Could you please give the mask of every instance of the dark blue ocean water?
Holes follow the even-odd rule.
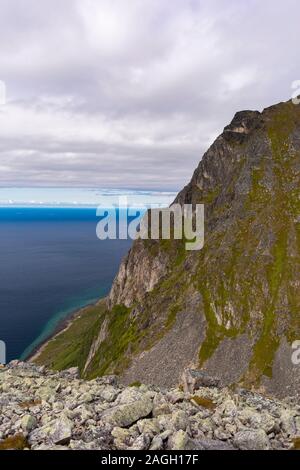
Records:
[[[35,346],[52,334],[58,323],[73,311],[82,306],[86,305],[107,294],[118,269],[121,259],[131,246],[131,240],[110,240],[100,241],[96,236],[96,225],[99,220],[96,216],[96,209],[74,208],[12,208],[0,208],[0,339],[6,342],[8,360],[21,357],[25,358]]]

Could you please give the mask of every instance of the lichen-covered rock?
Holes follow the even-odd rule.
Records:
[[[114,443],[115,447],[119,450],[124,450],[128,449],[132,435],[132,434],[128,429],[124,429],[119,427],[114,427],[111,433],[114,439]]]
[[[138,421],[137,425],[138,429],[141,434],[145,434],[151,437],[153,437],[158,434],[160,433],[160,428],[159,423],[157,419],[142,419]]]
[[[150,450],[155,451],[164,449],[163,448],[163,441],[161,437],[159,436],[155,436],[152,441],[151,445],[149,449]]]
[[[193,440],[189,441],[189,442],[188,446],[190,450],[222,450],[220,451],[227,450],[235,450],[235,448],[230,443],[217,440],[213,439],[209,439],[201,438],[203,439]]]
[[[154,398],[153,403],[153,410],[152,412],[154,417],[159,417],[157,416],[169,414],[171,413],[171,407],[166,398],[161,395],[158,395]]]
[[[256,430],[249,429],[242,431],[238,432],[234,437],[233,442],[236,447],[241,450],[269,450],[270,446],[269,440],[265,431],[261,430]]]
[[[189,441],[189,437],[187,433],[182,430],[178,430],[180,431],[176,431],[173,435],[171,435],[169,439],[168,444],[170,450],[185,450]]]
[[[172,429],[179,430],[184,430],[184,432],[187,428],[189,423],[188,415],[182,410],[178,410],[178,411],[173,412],[171,416],[171,420],[170,422],[172,426]]]
[[[299,433],[300,435],[300,429],[298,428],[297,430],[296,421],[295,419],[296,415],[295,410],[285,409],[283,410],[282,410],[280,418],[281,418],[281,425],[284,432],[288,437],[296,437]]]
[[[108,421],[115,426],[121,427],[125,427],[129,426],[137,421],[141,418],[148,416],[151,412],[153,407],[153,403],[151,399],[146,396],[146,397],[133,402],[128,404],[119,405],[105,413],[104,417],[102,418]]]
[[[35,417],[31,415],[24,415],[21,420],[21,426],[23,430],[23,431],[28,432],[32,431],[36,426],[37,425],[37,421]]]
[[[39,387],[39,388],[36,392],[36,397],[42,400],[49,401],[53,395],[55,395],[56,392],[55,391],[52,387],[46,385],[46,386]]]
[[[58,419],[50,422],[42,427],[37,429],[30,434],[29,439],[30,444],[39,443],[45,440],[56,445],[68,443],[71,440],[73,423],[65,416],[62,416]]]

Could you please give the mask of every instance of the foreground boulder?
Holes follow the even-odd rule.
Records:
[[[30,434],[29,441],[32,444],[41,443],[44,441],[48,441],[56,445],[62,444],[61,445],[69,443],[72,435],[72,431],[73,423],[65,416],[63,416],[58,419],[51,421],[48,424],[37,429]]]
[[[109,410],[107,414],[104,415],[104,419],[107,419],[111,423],[116,426],[123,427],[127,427],[138,421],[140,419],[149,415],[153,409],[153,405],[152,401],[149,397],[145,396],[144,398],[134,402],[118,406]]]

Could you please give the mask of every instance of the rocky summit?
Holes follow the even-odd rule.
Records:
[[[239,111],[202,158],[189,184],[177,195],[176,202],[182,205],[203,203],[205,207],[205,245],[201,251],[186,251],[184,240],[136,240],[122,263],[107,300],[92,308],[43,348],[35,361],[58,370],[78,365],[82,377],[93,378],[103,375],[118,374],[126,385],[138,380],[144,383],[168,387],[176,386],[185,368],[192,366],[218,378],[223,386],[235,384],[282,398],[298,396],[300,383],[300,366],[292,361],[293,343],[300,338],[300,108],[290,101],[272,106],[262,111]]]
[[[185,371],[181,388],[165,389],[136,383],[126,387],[120,384],[116,376],[107,376],[88,381],[80,379],[78,369],[74,368],[60,372],[51,371],[42,366],[14,361],[0,371],[0,449],[65,450],[92,449],[145,450],[210,450],[287,449],[298,448],[300,443],[300,406],[290,400],[274,400],[241,388],[219,388],[217,380],[197,371]]]

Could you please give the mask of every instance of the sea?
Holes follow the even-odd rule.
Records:
[[[99,240],[96,235],[96,228],[99,221],[95,208],[87,207],[73,208],[63,207],[0,207],[0,341],[4,341],[6,345],[7,362],[13,359],[25,359],[43,342],[52,335],[60,324],[77,309],[93,303],[108,294],[122,258],[128,251],[132,243],[132,240]]]

